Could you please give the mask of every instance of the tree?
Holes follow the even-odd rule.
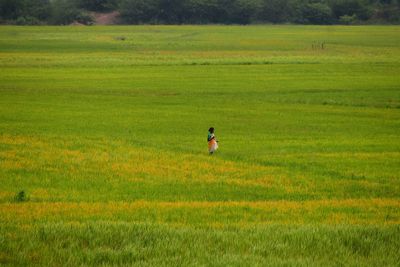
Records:
[[[187,22],[196,23],[216,23],[220,21],[221,10],[218,3],[218,0],[186,0],[185,3],[185,9],[187,13]]]
[[[261,0],[219,0],[215,3],[217,4],[216,9],[217,15],[218,13],[218,18],[213,22],[230,24],[231,23],[246,24],[250,23],[252,19],[255,19],[257,14],[261,7]]]
[[[372,19],[378,21],[387,21],[391,23],[400,23],[400,1],[392,0],[385,0],[387,1],[380,0],[378,4],[376,6],[372,15]]]
[[[290,2],[289,0],[263,0],[262,4],[261,5],[261,10],[259,14],[259,16],[260,20],[265,21],[276,23],[286,22],[290,20],[290,16],[292,12]]]
[[[303,16],[305,20],[309,23],[314,24],[331,24],[333,23],[332,12],[331,8],[326,4],[322,3],[311,3],[306,5],[305,6],[303,12]]]
[[[180,24],[185,22],[187,16],[185,8],[185,0],[159,0],[158,2],[158,6],[159,12],[158,17],[159,21],[160,21],[167,24]]]
[[[19,16],[22,9],[22,0],[0,0],[0,18],[6,20],[15,19]]]
[[[103,12],[114,10],[120,11],[122,21],[129,24],[148,23],[174,24],[191,23],[202,23],[247,24],[256,21],[263,21],[275,23],[324,24],[340,23],[345,24],[353,24],[363,20],[369,20],[376,23],[386,22],[395,23],[400,23],[400,0],[0,0],[0,23],[39,24],[47,23],[54,24],[68,24],[74,21],[87,23],[91,20],[88,11]]]
[[[23,9],[21,13],[22,16],[27,17],[32,17],[37,19],[41,21],[44,21],[48,19],[51,15],[51,5],[49,0],[24,0],[23,3]]]
[[[17,20],[18,24],[37,24],[48,19],[51,14],[51,6],[49,0],[0,0],[0,14],[1,18],[8,20]]]
[[[237,0],[233,2],[233,4],[232,9],[230,13],[231,13],[231,18],[232,22],[242,24],[249,24],[253,19],[257,18],[258,13],[263,3],[259,0]]]
[[[370,17],[372,13],[371,9],[371,5],[368,4],[367,0],[330,0],[330,2],[329,3],[332,9],[333,14],[336,19],[339,19],[341,16],[348,15],[350,16],[354,14],[360,19],[362,20],[366,20]]]
[[[131,23],[135,24],[142,23],[156,22],[158,18],[159,11],[158,6],[158,0],[121,0],[119,7],[121,17],[125,23]]]
[[[57,24],[66,25],[71,23],[79,18],[81,14],[81,12],[74,2],[66,0],[54,0],[52,3],[52,7],[50,23],[53,24]]]
[[[118,1],[116,0],[75,0],[78,7],[81,8],[92,11],[97,11],[102,12],[106,11],[113,10],[117,7],[118,3]]]

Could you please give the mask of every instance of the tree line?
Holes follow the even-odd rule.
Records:
[[[101,12],[118,11],[120,15],[120,23],[125,24],[235,24],[268,23],[319,24],[333,24],[400,23],[400,0],[0,0],[0,23],[28,25],[42,24],[59,25],[69,24],[75,21],[85,24],[91,24],[93,19],[90,12]]]

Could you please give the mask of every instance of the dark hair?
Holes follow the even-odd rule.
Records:
[[[209,130],[210,133],[214,133],[214,128],[212,126]]]

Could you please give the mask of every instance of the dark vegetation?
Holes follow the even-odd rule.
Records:
[[[350,24],[391,23],[396,24],[400,22],[400,0],[0,0],[0,23],[7,24],[33,25],[44,24],[62,25],[77,22],[90,25],[93,21],[91,12],[100,12],[119,11],[121,16],[121,23],[128,24],[201,24],[215,23],[226,24],[275,23],[314,24]]]
[[[22,191],[18,192],[14,197],[14,200],[17,202],[24,202],[29,200],[25,192],[26,191]]]

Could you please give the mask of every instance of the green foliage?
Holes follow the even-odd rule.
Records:
[[[329,0],[332,8],[333,13],[336,18],[340,18],[342,16],[346,15],[353,16],[351,15],[356,15],[358,19],[365,20],[369,19],[371,15],[371,11],[372,7],[373,6],[369,5],[367,0]]]
[[[25,192],[26,191],[22,191],[18,192],[15,196],[14,199],[16,202],[23,202],[28,201],[28,198]]]
[[[47,20],[50,16],[50,4],[49,0],[0,0],[0,17],[7,19],[17,19],[17,23],[22,24],[26,23],[27,24],[39,24],[39,21],[43,21]]]
[[[118,2],[117,1],[119,0],[72,0],[75,1],[76,5],[81,8],[92,11],[96,11],[103,12],[111,10],[115,10],[115,9],[117,6]]]
[[[357,21],[357,17],[354,13],[353,15],[349,16],[351,15],[346,15],[340,16],[339,21],[340,24],[349,25],[355,24]]]
[[[379,7],[374,10],[372,17],[373,20],[376,20],[381,22],[385,22],[396,23],[396,24],[400,23],[400,2],[398,1],[394,1],[390,2],[389,0],[389,3],[384,4],[380,4]]]
[[[52,9],[51,18],[49,22],[52,24],[56,24],[67,25],[75,21],[84,24],[90,24],[92,21],[92,19],[88,13],[84,11],[79,9],[76,4],[71,1],[67,0],[54,0],[52,3]]]
[[[259,19],[265,21],[276,23],[281,23],[291,21],[293,20],[292,14],[293,15],[293,8],[290,0],[263,0],[261,12],[259,14]]]
[[[50,1],[48,0],[25,0],[22,15],[27,16],[29,16],[38,19],[36,20],[44,21],[48,20],[51,15],[51,8]]]
[[[93,20],[92,16],[88,13],[84,11],[80,11],[77,15],[76,17],[76,21],[82,24],[88,25],[92,25],[93,24]]]
[[[212,1],[198,0],[155,0],[151,1],[135,0],[121,0],[119,9],[125,22],[132,23],[154,22],[167,24],[198,23],[229,23],[248,24],[256,17],[257,11],[261,6],[260,0],[237,0],[233,1],[217,0]]]
[[[246,24],[256,21],[264,21],[277,23],[290,22],[308,24],[330,24],[339,22],[340,17],[356,15],[358,20],[367,20],[371,18],[373,14],[372,10],[375,10],[375,15],[383,20],[387,20],[395,22],[398,17],[397,8],[391,3],[382,3],[378,5],[364,0],[336,0],[322,1],[300,0],[236,0],[232,1],[222,0],[213,0],[209,1],[201,0],[152,0],[149,4],[141,0],[122,0],[119,9],[125,21],[129,23],[142,23],[151,22],[171,24],[192,23],[228,23]]]
[[[65,25],[69,24],[75,20],[76,20],[80,13],[79,9],[70,1],[68,0],[56,0],[53,2],[52,9],[51,24],[58,24]]]
[[[39,25],[42,23],[35,17],[28,16],[24,17],[20,16],[22,17],[18,17],[15,23],[18,25]]]
[[[351,23],[366,21],[396,23],[400,23],[400,6],[398,0],[383,0],[379,1],[359,0],[151,0],[147,1],[141,0],[72,0],[68,1],[62,0],[0,0],[0,21],[9,22],[15,21],[19,18],[18,23],[25,23],[34,24],[35,20],[47,22],[54,24],[67,24],[81,16],[87,11],[106,12],[117,10],[121,13],[122,21],[129,24],[157,23],[166,24],[211,23],[238,24],[248,24],[254,22],[292,23],[311,24],[326,24],[339,23],[346,24],[343,20],[354,15],[358,18]]]
[[[330,7],[326,4],[320,3],[311,3],[304,6],[303,14],[304,20],[311,24],[330,24],[333,22],[332,19],[332,11]]]
[[[22,8],[22,0],[0,0],[0,17],[3,19],[15,19],[20,15]]]
[[[167,24],[180,24],[184,22],[185,20],[185,13],[186,11],[184,7],[185,1],[179,0],[158,0],[157,7],[158,11],[157,15],[153,19],[162,23]]]
[[[156,22],[159,12],[157,0],[121,0],[120,5],[120,10],[121,16],[124,22],[129,23],[136,24],[148,22]]]
[[[261,0],[236,0],[236,2],[234,2],[234,6],[232,8],[231,21],[234,23],[244,24],[248,24],[252,22],[256,17],[257,19],[258,12],[262,6],[262,4]]]
[[[187,16],[188,22],[201,24],[202,23],[216,23],[221,22],[221,16],[222,12],[218,3],[218,0],[186,0],[185,7],[187,11]]]

